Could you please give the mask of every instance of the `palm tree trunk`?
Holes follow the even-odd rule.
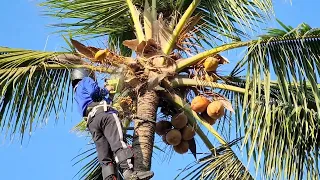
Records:
[[[146,91],[138,97],[137,112],[137,119],[135,119],[135,123],[134,127],[135,131],[134,133],[133,148],[135,157],[134,160],[134,170],[140,171],[143,170],[150,170],[151,166],[151,161],[154,143],[155,123],[151,122],[151,121],[155,121],[156,117],[158,102],[159,98],[157,94],[154,90],[149,90],[151,91]],[[150,120],[150,121],[143,121],[139,117]]]

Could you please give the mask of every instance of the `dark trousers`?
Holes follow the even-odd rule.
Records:
[[[122,128],[123,130],[122,124],[118,117],[116,113],[107,113],[99,109],[93,117],[88,119],[88,128],[90,132],[95,143],[99,161],[102,167],[102,169],[106,166],[113,162],[112,159],[112,154],[116,163],[120,165],[121,169],[133,169],[132,160],[133,154],[131,149],[128,148],[126,141],[124,138]]]

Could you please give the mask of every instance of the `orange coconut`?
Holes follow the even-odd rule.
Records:
[[[191,109],[195,111],[196,112],[204,112],[209,104],[210,104],[210,102],[206,97],[202,96],[197,96],[192,100],[191,105]]]
[[[219,101],[214,101],[210,103],[207,108],[207,113],[210,117],[214,119],[218,119],[222,117],[224,114],[224,108],[223,104]]]

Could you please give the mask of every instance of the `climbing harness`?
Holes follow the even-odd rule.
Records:
[[[99,102],[94,102],[88,105],[86,112],[87,113],[85,113],[88,118],[87,119],[93,118],[97,112],[98,111],[100,110],[106,112],[112,109],[112,107],[111,103],[109,104],[104,100]]]

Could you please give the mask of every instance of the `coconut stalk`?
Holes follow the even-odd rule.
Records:
[[[152,8],[151,12],[152,16],[152,19],[155,20],[157,19],[157,15],[156,4],[156,0],[152,0]]]
[[[172,50],[177,39],[181,32],[187,21],[190,17],[200,2],[200,0],[193,0],[193,1],[189,6],[188,8],[183,15],[176,26],[175,27],[171,36],[169,39],[168,44],[163,48],[163,52],[168,55]]]
[[[238,42],[222,45],[212,49],[198,54],[189,58],[183,59],[179,61],[177,61],[176,70],[174,71],[179,72],[183,69],[194,64],[195,64],[204,58],[205,58],[212,55],[217,54],[221,52],[237,48],[245,46],[247,46],[253,43],[254,42],[251,41],[247,42]]]
[[[132,20],[133,18],[134,26],[136,31],[137,37],[139,42],[141,42],[145,39],[143,31],[142,26],[139,19],[139,14],[131,0],[126,0],[128,6],[131,14]]]
[[[175,78],[170,81],[170,84],[173,88],[183,86],[199,86],[215,88],[228,90],[231,91],[240,93],[245,94],[247,89],[225,84],[221,84],[212,82],[197,80],[186,78]]]

